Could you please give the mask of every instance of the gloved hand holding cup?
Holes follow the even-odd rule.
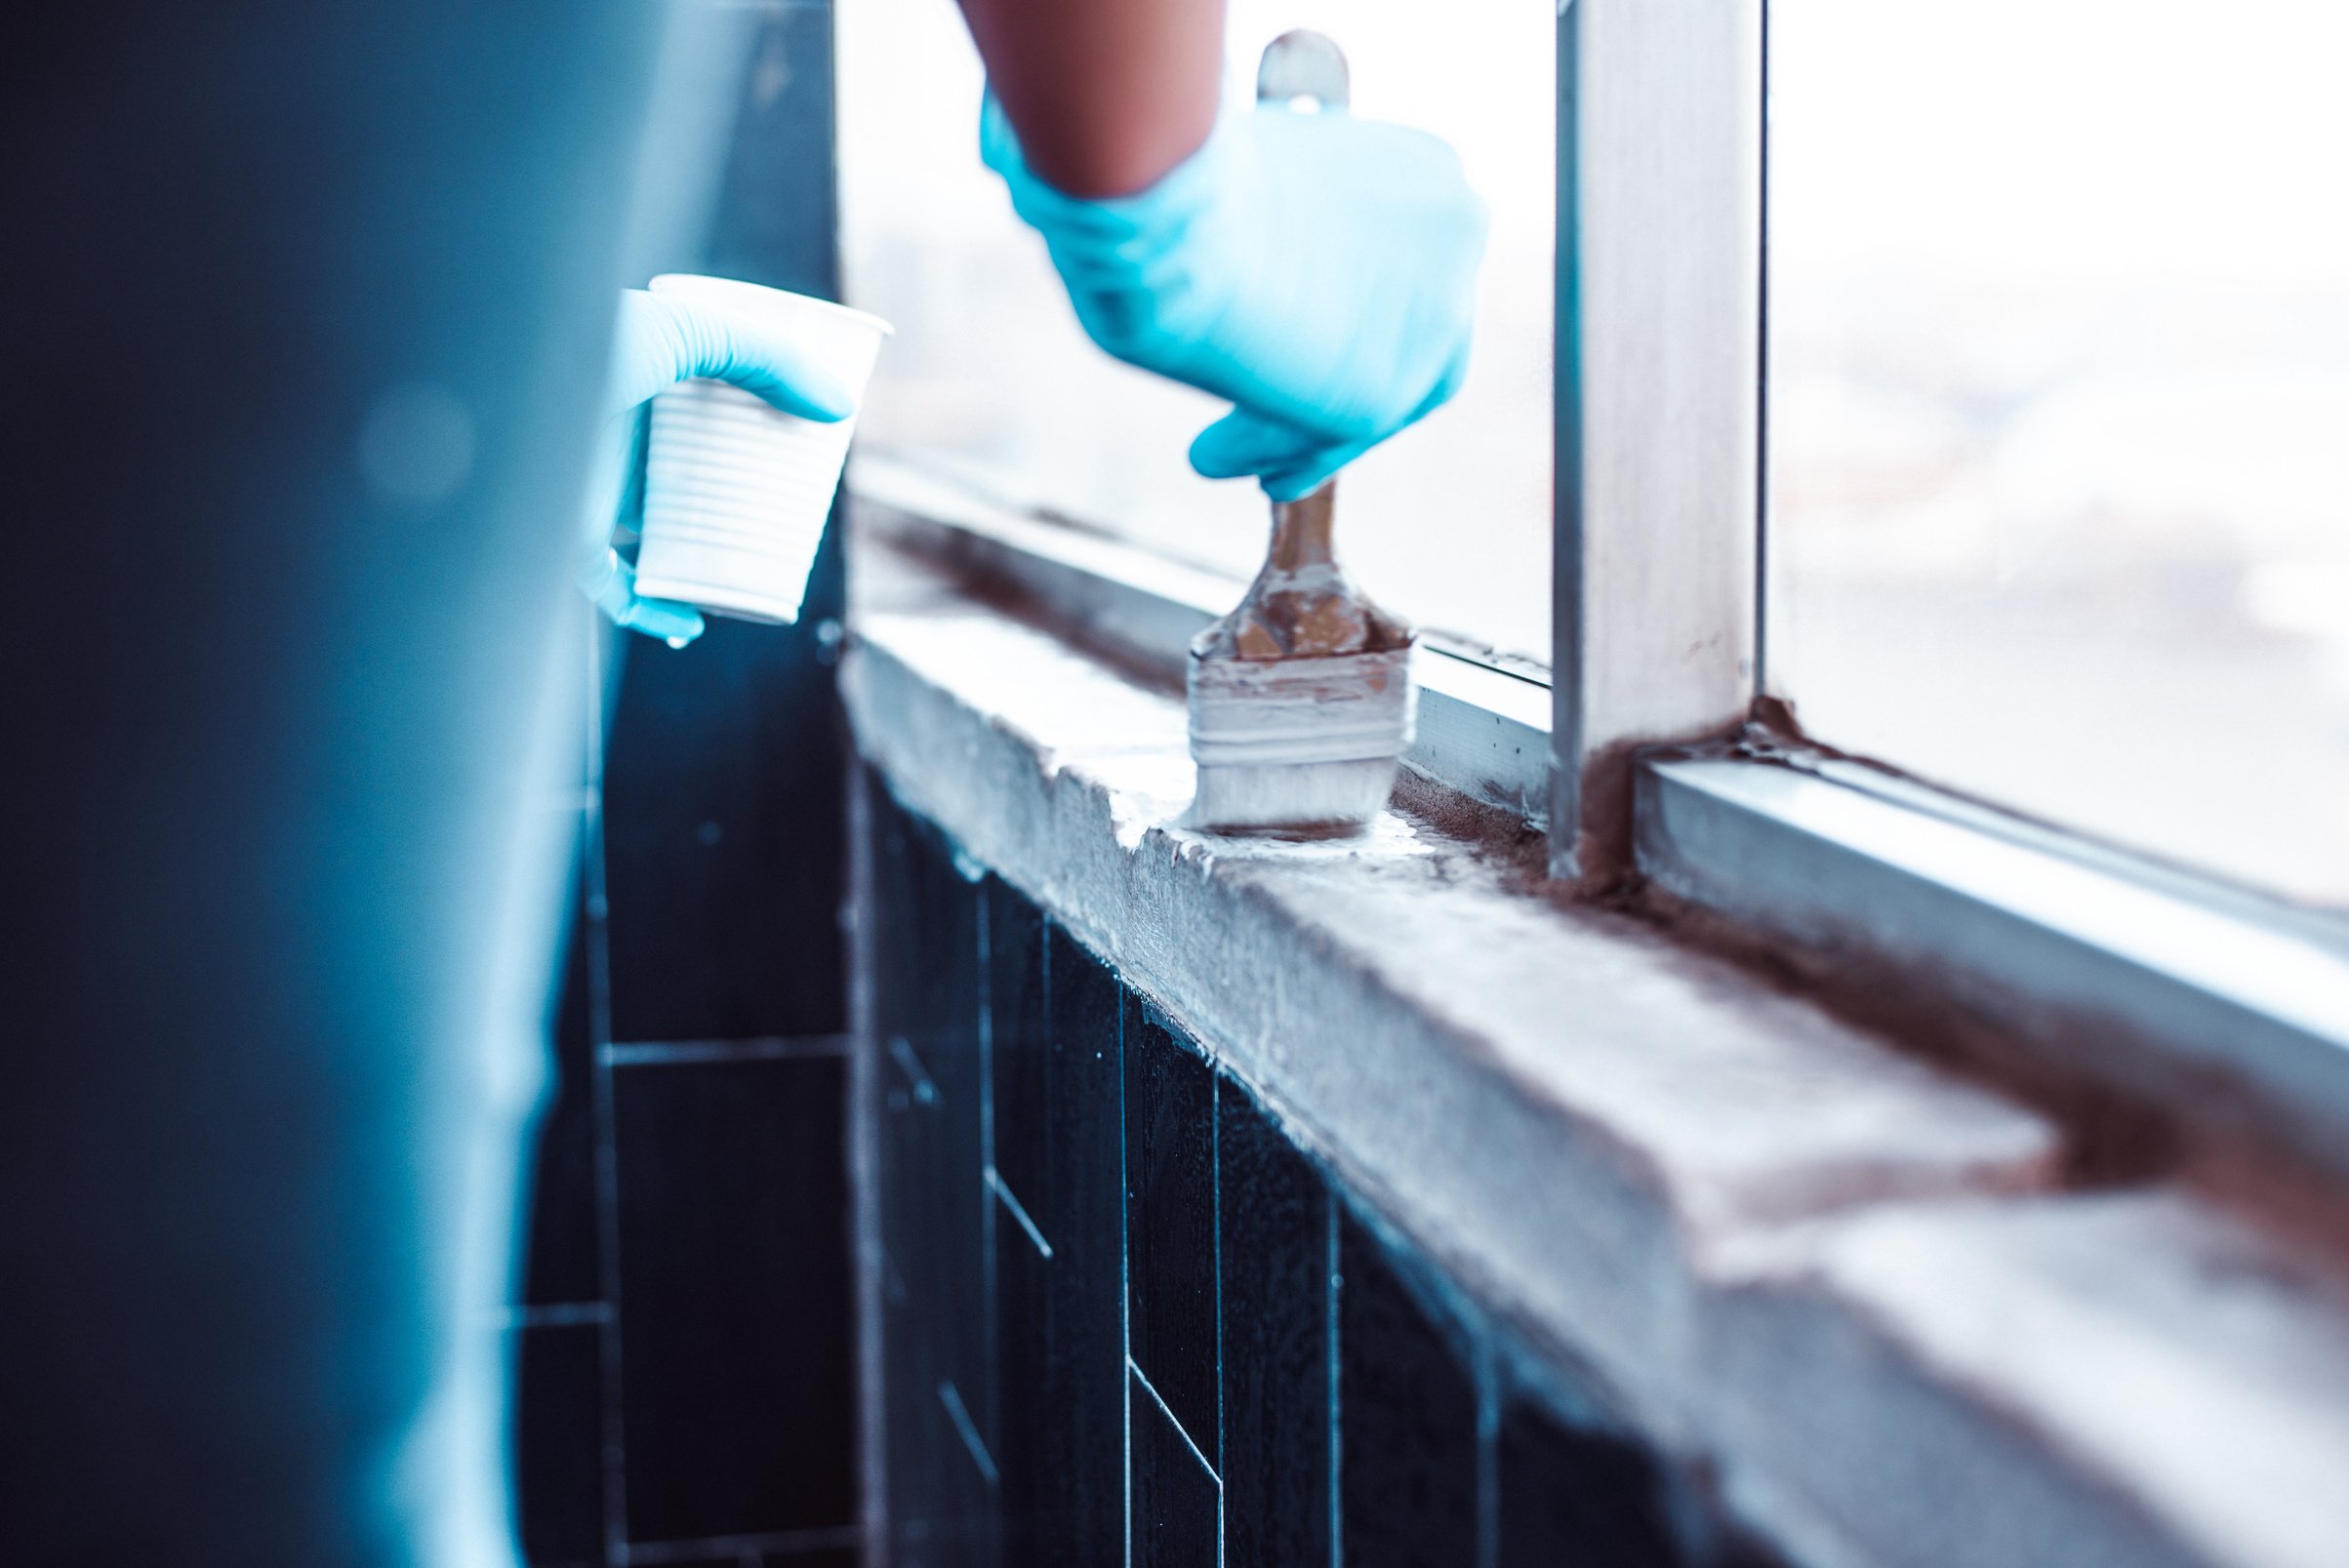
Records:
[[[729,279],[671,274],[623,296],[609,400],[607,437],[587,520],[581,584],[616,623],[681,645],[703,630],[702,610],[768,623],[795,621],[843,466],[860,400],[889,326],[877,318],[821,300]],[[613,526],[630,521],[629,477],[639,432],[646,431],[640,550],[632,568],[612,548]]]

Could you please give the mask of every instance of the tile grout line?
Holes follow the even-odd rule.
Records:
[[[1341,1377],[1339,1295],[1341,1291],[1338,1202],[1334,1189],[1326,1188],[1323,1193],[1325,1240],[1325,1357],[1328,1410],[1328,1474],[1329,1545],[1331,1568],[1343,1568]]]
[[[999,1351],[999,1320],[996,1207],[986,1199],[996,1182],[992,1068],[994,1040],[992,967],[992,946],[990,903],[983,885],[976,905],[979,957],[978,1013],[980,1146],[982,1280],[981,1311],[985,1384],[980,1391],[982,1405],[990,1421],[1000,1422],[996,1368]]]
[[[937,1392],[970,1456],[979,1468],[991,1490],[999,1486],[999,1471],[953,1383],[949,1379],[938,1384]]]
[[[901,1035],[891,1035],[888,1044],[890,1055],[908,1078],[915,1102],[925,1106],[936,1104],[939,1097],[933,1080],[908,1039]]]
[[[1211,1223],[1212,1226],[1212,1266],[1215,1334],[1216,1403],[1216,1443],[1219,1479],[1217,1501],[1217,1568],[1224,1568],[1226,1557],[1226,1500],[1220,1478],[1220,1467],[1226,1462],[1225,1346],[1222,1208],[1220,1142],[1220,1108],[1222,1097],[1219,1075],[1209,1066]]]
[[[1495,1568],[1498,1557],[1499,1485],[1497,1449],[1499,1421],[1498,1380],[1495,1353],[1490,1340],[1478,1334],[1475,1343],[1475,1372],[1478,1405],[1477,1455],[1478,1568]]]
[[[1125,1018],[1131,999],[1120,978],[1118,987],[1115,1032],[1117,1093],[1115,1107],[1118,1147],[1117,1196],[1119,1225],[1119,1280],[1120,1354],[1126,1368],[1133,1368],[1130,1315],[1131,1279],[1128,1188],[1127,1102]],[[1120,1373],[1121,1444],[1122,1559],[1126,1568],[1133,1568],[1134,1490],[1131,1381]]]
[[[1126,1367],[1132,1378],[1137,1381],[1180,1435],[1185,1445],[1216,1486],[1220,1505],[1223,1483],[1219,1471],[1210,1463],[1179,1420],[1167,1405],[1148,1377],[1129,1354],[1126,1359]]]
[[[608,1306],[601,1301],[547,1304],[533,1304],[511,1307],[493,1316],[489,1325],[494,1331],[516,1332],[545,1328],[593,1326],[603,1324],[610,1315]]]
[[[895,1267],[886,1254],[882,1230],[880,1068],[875,1041],[877,911],[873,891],[871,776],[853,753],[845,762],[844,817],[847,833],[847,993],[851,1049],[847,1066],[849,1153],[851,1172],[850,1233],[857,1323],[855,1353],[860,1407],[856,1412],[860,1525],[867,1568],[888,1568],[892,1546],[887,1528],[889,1496],[885,1348],[886,1280]]]
[[[851,1525],[750,1535],[709,1537],[625,1545],[614,1568],[659,1568],[699,1564],[722,1555],[751,1557],[854,1548],[862,1543],[862,1528]]]
[[[599,1048],[599,1056],[608,1065],[627,1067],[711,1063],[845,1058],[853,1049],[852,1033],[792,1036],[748,1036],[739,1038],[608,1043]]]
[[[601,786],[605,737],[603,723],[606,672],[600,627],[590,626],[587,652],[589,711],[587,765],[594,781],[596,807],[584,828],[582,876],[587,883],[583,939],[587,941],[589,1080],[595,1150],[594,1166],[598,1284],[606,1309],[598,1337],[601,1381],[599,1472],[602,1489],[603,1556],[609,1566],[624,1568],[628,1550],[626,1486],[625,1412],[622,1394],[623,1349],[621,1343],[616,1125],[612,1069],[603,1055],[613,1036]]]
[[[1054,1256],[1053,1249],[1011,1190],[996,1172],[991,1168],[987,1173],[987,1183],[999,1201],[1006,1207],[1042,1258],[1049,1260]]]

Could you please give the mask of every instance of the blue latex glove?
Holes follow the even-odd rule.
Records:
[[[629,289],[621,296],[601,438],[583,531],[579,584],[616,624],[682,646],[704,630],[702,614],[690,604],[637,596],[633,569],[613,547],[614,527],[633,523],[642,508],[640,489],[631,482],[646,428],[645,406],[656,393],[686,379],[709,378],[731,382],[794,415],[830,423],[854,411],[847,389],[760,319],[709,303]]]
[[[1006,181],[1016,211],[1041,233],[1086,333],[1113,356],[1233,400],[1235,411],[1203,431],[1190,449],[1194,468],[1212,479],[1256,474],[1276,501],[1306,495],[1349,461],[1439,406],[1456,391],[1466,367],[1486,216],[1449,144],[1424,133],[1333,110],[1308,115],[1275,103],[1225,116],[1202,147],[1149,189],[1128,197],[1087,200],[1065,196],[1030,172],[1008,120],[991,94],[983,113],[982,156]]]

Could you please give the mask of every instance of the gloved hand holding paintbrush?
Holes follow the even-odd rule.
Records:
[[[1191,462],[1206,477],[1257,476],[1276,504],[1269,559],[1240,606],[1193,642],[1189,672],[1190,741],[1198,775],[1192,824],[1219,829],[1352,830],[1385,804],[1415,724],[1408,628],[1371,604],[1344,577],[1333,556],[1331,476],[1347,462],[1449,399],[1465,373],[1485,215],[1448,145],[1414,130],[1351,117],[1345,59],[1325,36],[1293,31],[1265,51],[1254,108],[1219,121],[1199,150],[1135,196],[1084,199],[1064,195],[1030,171],[1004,110],[991,96],[983,119],[983,153],[1007,181],[1017,211],[1042,233],[1086,332],[1115,357],[1233,399],[1235,408],[1194,441]]]
[[[1255,106],[1223,115],[1197,151],[1138,194],[1101,198],[1067,196],[1032,172],[1005,109],[991,94],[983,117],[982,155],[1006,181],[1016,211],[1043,236],[1082,327],[1114,357],[1232,400],[1235,411],[1200,433],[1190,452],[1195,468],[1211,479],[1257,475],[1276,502],[1301,498],[1354,458],[1448,401],[1465,374],[1486,216],[1450,146],[1431,135],[1348,113],[1344,59],[1318,34],[1288,34],[1267,51]]]

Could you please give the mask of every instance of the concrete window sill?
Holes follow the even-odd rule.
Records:
[[[1131,676],[861,535],[841,683],[859,749],[900,798],[1043,907],[1188,1027],[1352,1185],[1537,1346],[1595,1372],[1655,1441],[1715,1468],[1733,1507],[1803,1563],[1838,1564],[2228,1564],[2339,1568],[2349,1550],[2349,1304],[2319,1257],[2183,1188],[2066,1191],[2063,1132],[2033,1110],[1949,1077],[1639,920],[1558,901],[1541,884],[1542,848],[1518,822],[1433,789],[1403,800],[1357,840],[1309,843],[1202,835],[1177,825],[1192,789],[1181,691]]]

